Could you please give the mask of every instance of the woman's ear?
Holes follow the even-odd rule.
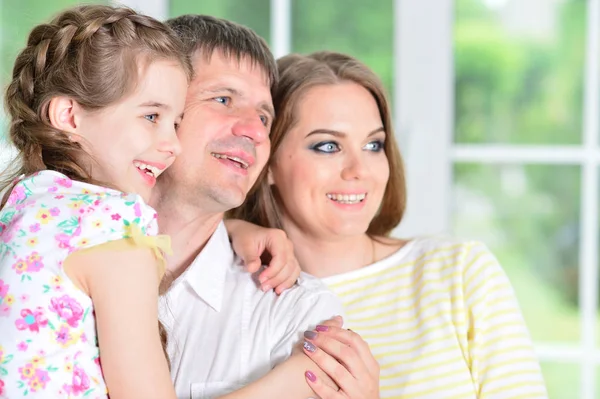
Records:
[[[67,134],[70,140],[76,142],[80,140],[80,137],[77,133],[77,125],[78,115],[76,115],[80,109],[79,105],[73,100],[67,97],[62,96],[51,98],[48,110],[49,121],[53,127]]]

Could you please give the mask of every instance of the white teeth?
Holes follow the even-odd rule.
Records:
[[[154,166],[145,164],[145,163],[138,161],[134,161],[134,166],[135,166],[140,170],[151,176],[156,177],[158,177],[162,172],[162,170]]]
[[[328,192],[327,197],[332,200],[343,204],[354,204],[362,202],[365,198],[366,197],[366,193],[358,194],[329,194]]]
[[[219,159],[228,159],[237,163],[240,168],[244,169],[248,169],[249,166],[248,163],[238,157],[225,155],[226,154],[211,153],[212,156]]]

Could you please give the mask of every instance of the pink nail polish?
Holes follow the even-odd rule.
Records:
[[[312,383],[316,382],[316,375],[310,371],[306,371],[305,374],[305,375]]]
[[[315,329],[319,332],[323,332],[328,331],[329,327],[324,325],[317,325]]]

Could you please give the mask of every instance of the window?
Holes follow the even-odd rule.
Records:
[[[449,231],[459,236],[479,239],[487,243],[498,257],[514,286],[537,349],[551,399],[576,398],[591,399],[600,397],[600,319],[598,310],[599,228],[598,222],[600,149],[598,145],[600,132],[600,2],[595,0],[434,0],[421,2],[401,2],[398,18],[406,24],[398,38],[396,74],[400,103],[396,122],[406,130],[404,139],[409,181],[409,215],[398,231],[407,234]],[[413,48],[416,41],[423,49]]]
[[[600,316],[598,310],[599,285],[600,127],[600,0],[382,0],[367,2],[360,0],[212,0],[129,0],[120,2],[161,19],[187,13],[202,13],[227,18],[251,27],[268,40],[277,58],[290,52],[306,52],[327,49],[341,51],[357,56],[378,73],[393,98],[397,134],[407,166],[409,212],[395,234],[409,236],[447,232],[484,241],[499,258],[514,286],[537,349],[552,399],[600,399]],[[32,25],[76,1],[21,0],[2,7],[0,30],[0,80],[5,85],[16,52]]]

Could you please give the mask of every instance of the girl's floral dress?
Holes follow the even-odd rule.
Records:
[[[13,189],[6,205],[0,211],[0,398],[107,398],[107,390],[102,376],[94,315],[94,308],[91,298],[75,286],[63,270],[62,263],[71,252],[124,238],[134,239],[136,243],[152,247],[160,258],[160,248],[168,249],[168,238],[157,236],[156,213],[138,196],[72,180],[57,172],[47,170],[22,179]],[[112,268],[119,265],[105,265]]]

